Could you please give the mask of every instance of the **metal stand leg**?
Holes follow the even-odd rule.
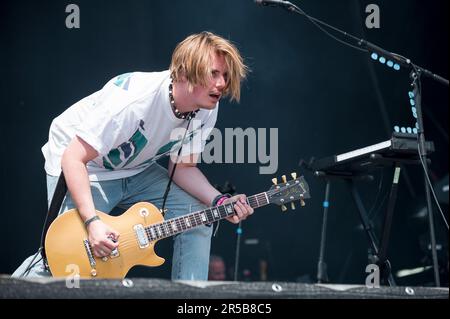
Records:
[[[237,236],[236,251],[235,255],[234,274],[233,279],[234,281],[238,281],[239,258],[240,258],[240,244],[242,232],[242,221],[240,221],[238,226],[236,230]]]
[[[328,282],[327,267],[326,263],[324,261],[324,254],[326,241],[327,219],[329,204],[330,181],[328,178],[326,182],[325,198],[323,204],[324,209],[323,216],[322,227],[321,240],[319,258],[317,270],[317,279],[318,283],[324,283]]]
[[[383,230],[381,240],[379,255],[378,254],[379,261],[382,265],[387,259],[387,252],[393,215],[397,196],[399,179],[401,170],[400,164],[396,164],[394,174],[393,181],[390,193],[388,205],[387,212],[385,216]]]
[[[430,190],[427,180],[427,177],[424,171],[425,185],[426,194],[427,202],[427,209],[429,228],[430,236],[430,240],[432,256],[434,275],[436,288],[441,286],[439,272],[439,266],[437,254],[436,238],[434,224],[433,210],[432,210]]]
[[[385,253],[379,249],[378,245],[378,241],[376,236],[371,225],[368,215],[357,190],[354,184],[353,180],[347,180],[348,184],[351,190],[352,196],[354,200],[360,215],[361,221],[368,237],[371,245],[374,252],[373,260],[371,262],[378,265],[380,270],[381,278],[385,284],[387,282],[391,287],[396,285],[390,269],[390,265],[389,260],[385,257]],[[388,211],[392,209],[394,208],[390,208],[393,204],[395,199],[396,193],[396,188],[393,192],[391,189],[390,205],[388,207]],[[391,219],[386,218],[385,224],[389,225],[384,230],[390,230]],[[387,246],[387,239],[382,240],[383,244]],[[383,261],[380,260],[380,252],[383,257]],[[392,212],[390,216],[392,218]],[[392,194],[394,196],[392,199]]]

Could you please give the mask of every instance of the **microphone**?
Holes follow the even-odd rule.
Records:
[[[255,3],[259,5],[266,6],[279,6],[287,8],[289,8],[295,6],[291,3],[287,1],[279,0],[254,0]]]

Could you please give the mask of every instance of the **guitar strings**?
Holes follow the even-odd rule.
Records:
[[[150,235],[149,232],[148,227],[152,227],[158,226],[165,231],[165,233],[161,230],[161,235],[158,234],[157,238],[154,240],[160,240],[188,230],[202,225],[204,223],[198,215],[198,213],[203,211],[198,211],[186,215],[159,222],[146,226],[146,235]],[[260,207],[259,202],[263,200],[267,201],[266,194],[270,195],[270,197],[273,193],[280,192],[277,190],[267,191],[269,192],[257,194],[247,198],[247,203],[250,205],[249,201],[252,200],[256,201],[257,207]],[[125,238],[121,240],[122,244],[130,240],[134,243],[136,240],[136,231],[128,231],[120,234],[120,238]],[[187,225],[188,228],[184,229],[185,228],[181,222],[182,218],[188,218],[189,221],[193,223],[199,223],[194,226]],[[174,230],[173,224],[174,222],[176,226],[176,230]],[[221,216],[220,220],[221,219],[228,218]],[[195,218],[192,222],[191,217]],[[171,225],[170,228],[166,225]],[[163,227],[164,224],[167,227]],[[168,232],[168,235],[164,234]],[[226,205],[221,205],[222,207]]]

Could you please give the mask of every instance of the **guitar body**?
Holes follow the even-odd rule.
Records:
[[[149,242],[145,248],[139,242],[134,227],[138,225],[147,226],[164,221],[163,217],[157,208],[153,204],[141,202],[134,205],[119,217],[110,216],[101,212],[96,212],[103,222],[120,233],[117,253],[102,259],[95,257],[89,247],[88,241],[88,234],[82,221],[76,209],[72,209],[57,217],[49,228],[46,236],[45,245],[47,260],[53,277],[66,277],[78,274],[82,278],[124,278],[130,269],[135,265],[154,266],[161,266],[165,260],[155,254],[154,247],[157,241]]]

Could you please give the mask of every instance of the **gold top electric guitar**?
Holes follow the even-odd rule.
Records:
[[[164,263],[164,259],[156,255],[154,247],[159,240],[191,229],[198,226],[211,223],[226,218],[235,214],[233,204],[227,204],[192,213],[179,217],[165,220],[159,210],[151,203],[141,202],[134,205],[120,216],[114,217],[98,211],[98,215],[102,221],[116,230],[120,233],[119,246],[107,257],[99,258],[95,257],[88,240],[88,234],[76,209],[69,210],[56,218],[49,228],[45,240],[45,246],[48,264],[54,277],[65,277],[69,275],[77,274],[82,278],[124,278],[130,269],[135,265],[152,266],[159,266]],[[304,207],[304,199],[310,198],[308,185],[303,177],[297,178],[293,172],[293,180],[287,182],[283,175],[283,183],[277,184],[277,180],[273,179],[274,184],[269,191],[247,197],[248,204],[254,208],[262,207],[271,203],[281,205],[284,212],[287,208],[286,204],[290,203],[295,210],[294,201],[299,200]]]

